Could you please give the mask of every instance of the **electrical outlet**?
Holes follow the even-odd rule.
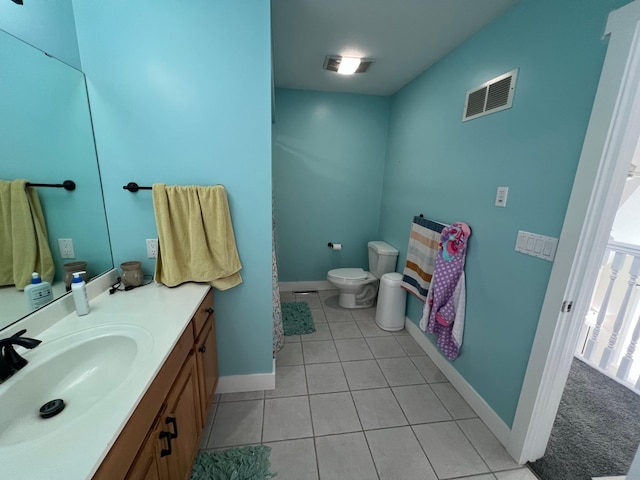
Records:
[[[75,258],[73,243],[72,239],[58,239],[60,255],[62,259],[71,259]]]
[[[147,257],[150,258],[157,258],[158,252],[158,239],[146,239],[147,253]]]

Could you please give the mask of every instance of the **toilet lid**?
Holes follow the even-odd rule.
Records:
[[[360,268],[341,268],[328,271],[328,276],[340,279],[349,280],[363,280],[367,278],[367,272]]]

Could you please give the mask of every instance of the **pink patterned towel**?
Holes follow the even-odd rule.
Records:
[[[437,336],[437,345],[449,359],[454,360],[458,356],[463,337],[465,309],[465,281],[464,268],[468,238],[472,235],[468,224],[458,222],[443,229],[431,285],[423,311],[423,315],[420,324],[421,329]]]

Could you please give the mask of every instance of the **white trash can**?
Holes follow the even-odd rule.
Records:
[[[384,330],[389,331],[397,331],[403,329],[405,321],[406,291],[401,288],[402,276],[400,273],[387,273],[382,276],[380,283],[375,320],[378,326]]]

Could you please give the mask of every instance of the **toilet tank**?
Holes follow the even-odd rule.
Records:
[[[368,241],[369,267],[369,271],[375,275],[378,279],[382,277],[382,274],[394,272],[396,267],[398,252],[394,247],[383,241]]]

